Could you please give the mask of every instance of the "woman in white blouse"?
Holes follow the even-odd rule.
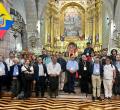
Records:
[[[29,98],[30,97],[32,92],[32,88],[30,87],[32,87],[32,83],[34,78],[34,71],[33,66],[30,65],[30,60],[26,60],[24,65],[23,65],[21,69],[22,69],[23,77],[23,88],[24,94],[24,98]]]
[[[115,82],[116,72],[115,67],[116,66],[112,65],[111,61],[112,62],[110,57],[108,55],[106,58],[106,63],[103,69],[104,69],[103,76],[103,80],[105,95],[105,99],[111,100],[112,95],[112,91],[114,80]]]

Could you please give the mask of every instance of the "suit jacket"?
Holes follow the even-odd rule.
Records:
[[[10,74],[13,78],[13,74],[15,65],[14,65],[10,67]],[[21,74],[21,66],[20,65],[16,65],[18,66],[19,75],[15,77],[17,77],[20,78]]]
[[[66,61],[62,58],[58,58],[57,61],[61,66],[61,69],[64,71],[62,72],[66,71]]]
[[[90,66],[90,62],[86,61],[83,61],[82,58],[79,63],[79,73],[81,76],[82,77],[90,77],[89,66]],[[87,70],[85,72],[84,67],[84,63],[86,62],[86,66]]]
[[[5,75],[8,75],[8,67],[6,63],[4,61],[3,63],[5,67]]]
[[[37,80],[39,79],[39,68],[38,63],[36,63],[33,68],[34,68],[34,79]],[[44,75],[45,73],[48,77],[47,73],[47,69],[45,65],[43,63]]]
[[[94,70],[93,71],[94,67],[94,63],[93,62],[90,66],[89,70],[91,75],[92,75]],[[103,77],[103,65],[100,64],[100,76]]]

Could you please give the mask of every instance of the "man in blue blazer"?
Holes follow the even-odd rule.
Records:
[[[92,88],[93,92],[93,95],[92,100],[95,101],[96,97],[97,94],[97,99],[100,100],[101,100],[100,94],[101,90],[101,81],[102,83],[101,79],[103,76],[103,67],[100,62],[100,58],[98,57],[96,57],[94,63],[91,64],[90,69],[92,84],[93,90]]]
[[[21,71],[21,66],[19,64],[19,59],[17,58],[15,58],[13,59],[14,65],[10,67],[10,74],[12,78],[12,88],[11,86],[12,97],[11,98],[17,97],[17,96],[20,92],[20,85]]]

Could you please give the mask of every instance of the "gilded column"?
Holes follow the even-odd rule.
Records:
[[[93,45],[95,45],[95,41],[96,29],[96,13],[97,12],[93,11],[93,17],[94,15],[93,20]]]
[[[88,28],[88,21],[89,23],[88,19],[88,15],[86,10],[85,13],[85,38],[86,40],[89,35]]]
[[[101,46],[102,44],[102,4],[100,4],[99,9],[99,42]]]
[[[61,16],[60,21],[60,35],[63,35],[64,33],[64,12],[62,12],[60,18]]]
[[[54,18],[55,17],[51,16],[51,21],[50,26],[51,24],[50,28],[51,27],[50,31],[51,41],[51,46],[53,49],[54,41],[54,21],[53,23]]]
[[[46,14],[45,23],[45,46],[48,42],[48,18]]]

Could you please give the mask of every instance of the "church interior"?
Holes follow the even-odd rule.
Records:
[[[56,55],[60,54],[64,55],[66,60],[71,58],[71,52],[73,56],[78,56],[84,52],[87,43],[90,43],[92,48],[93,48],[96,55],[101,54],[105,49],[109,52],[106,54],[110,55],[112,49],[116,49],[120,53],[120,19],[119,21],[120,15],[120,0],[0,0],[0,56],[2,55],[4,60],[9,57],[10,53],[12,53],[19,58],[22,54],[26,57],[30,56],[37,56],[42,55],[45,49],[50,55],[56,54]],[[31,98],[26,100],[16,100],[18,99],[11,100],[10,95],[12,94],[8,92],[3,93],[3,98],[0,98],[0,110],[69,110],[120,110],[120,97],[109,102],[103,101],[94,101],[96,102],[91,101],[91,95],[89,94],[86,100],[85,95],[81,95],[80,91],[78,86],[76,86],[77,91],[76,94],[68,94],[60,91],[58,97],[52,99],[47,97],[43,98],[36,98],[33,91]],[[78,80],[75,85],[78,85]],[[0,70],[0,76],[1,74],[1,68]],[[104,97],[103,93],[101,97]],[[34,87],[34,83],[32,86]]]

